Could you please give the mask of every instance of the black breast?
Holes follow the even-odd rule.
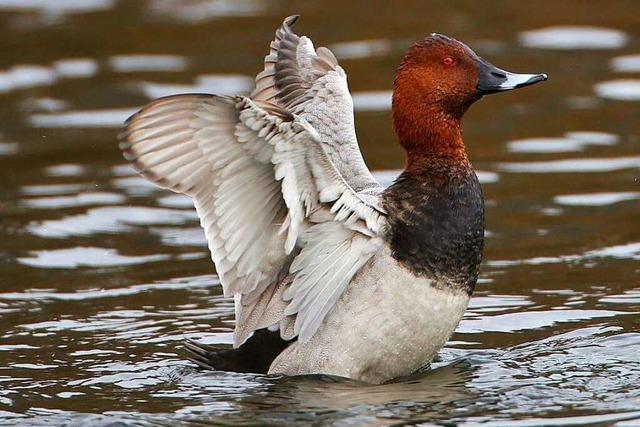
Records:
[[[404,173],[384,193],[385,208],[389,211],[387,240],[396,259],[417,275],[433,278],[439,286],[461,288],[471,294],[477,281],[484,243],[484,206],[481,188],[476,176],[471,169],[465,165],[457,167],[444,164],[442,168],[434,167],[415,173]]]

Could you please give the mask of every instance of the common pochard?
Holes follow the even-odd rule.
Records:
[[[352,101],[345,73],[327,47],[315,49],[310,39],[291,32],[298,16],[290,16],[277,31],[250,96],[178,95],[155,100],[128,119],[119,145],[136,170],[157,185],[192,197],[225,295],[234,298],[236,323],[233,348],[186,342],[192,360],[202,367],[224,370],[292,375],[329,374],[377,384],[412,373],[431,361],[452,334],[463,315],[477,281],[483,248],[484,214],[482,191],[465,150],[460,123],[466,110],[484,95],[526,86],[548,79],[544,74],[513,74],[491,65],[462,43],[435,33],[414,44],[401,61],[394,80],[393,122],[400,145],[407,151],[405,170],[386,190],[374,179],[364,162],[356,139]]]

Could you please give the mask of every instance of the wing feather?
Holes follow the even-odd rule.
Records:
[[[376,197],[359,195],[340,174],[322,143],[320,134],[302,117],[262,100],[255,101],[244,97],[222,97],[198,94],[177,96],[154,101],[129,119],[120,144],[126,157],[142,175],[163,187],[186,194],[193,198],[225,295],[235,297],[237,310],[236,346],[244,342],[255,328],[275,319],[283,324],[281,332],[285,336],[290,316],[296,317],[292,332],[305,342],[312,337],[354,276],[380,246],[385,214],[375,203]],[[331,58],[326,52],[321,55],[324,62],[330,64]]]
[[[334,54],[326,47],[315,48],[309,37],[296,35],[291,29],[300,16],[294,15],[286,18],[276,33],[264,62],[264,70],[256,76],[256,89],[250,94],[251,99],[273,103],[309,121],[320,136],[319,141],[325,148],[327,154],[341,175],[354,191],[378,194],[381,190],[380,184],[374,179],[363,160],[356,137],[353,110],[353,102],[348,88],[346,72],[340,67]]]

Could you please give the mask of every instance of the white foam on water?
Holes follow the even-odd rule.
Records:
[[[507,145],[509,151],[523,153],[550,153],[577,152],[581,151],[590,146],[608,146],[616,144],[620,138],[616,135],[603,132],[580,131],[574,132],[567,132],[564,137],[546,137],[530,138],[511,141]]]
[[[160,71],[164,72],[177,71],[181,71],[187,68],[188,62],[183,56],[173,55],[147,54],[128,54],[126,55],[117,55],[109,58],[109,65],[113,71],[126,73],[135,72],[155,72]]]
[[[38,347],[26,344],[17,344],[13,345],[0,345],[0,351],[11,351],[25,349],[37,349]]]
[[[505,267],[519,265],[542,265],[549,264],[572,263],[600,258],[631,259],[633,260],[640,259],[640,243],[633,242],[625,244],[599,248],[587,251],[581,254],[575,254],[555,256],[543,256],[517,260],[491,260],[487,261],[487,265],[493,267]]]
[[[165,260],[170,259],[170,255],[123,256],[119,254],[116,250],[112,249],[92,247],[73,247],[75,248],[51,250],[30,251],[30,256],[17,258],[18,263],[29,266],[39,268],[70,268],[93,267],[110,267],[132,265]]]
[[[193,200],[188,196],[180,194],[172,194],[170,195],[161,197],[156,200],[160,206],[172,208],[194,208]]]
[[[601,145],[608,146],[617,144],[621,138],[619,136],[611,133],[606,132],[594,131],[573,131],[571,132],[566,132],[565,135],[568,138],[579,141],[585,144],[592,145]]]
[[[49,86],[53,85],[63,78],[71,78],[90,77],[95,75],[97,71],[97,64],[93,60],[85,58],[80,58],[76,59],[63,59],[55,62],[50,66],[30,64],[22,64],[16,65],[6,70],[0,71],[0,93],[5,93],[17,90]]]
[[[110,184],[115,187],[124,191],[129,195],[138,196],[150,195],[157,192],[162,191],[160,188],[146,179],[139,176],[129,176],[125,177],[117,178],[111,180]]]
[[[603,192],[599,193],[572,194],[555,196],[553,201],[557,204],[569,206],[609,206],[620,202],[640,199],[640,192]]]
[[[196,339],[199,343],[208,345],[215,344],[233,344],[234,340],[233,333],[228,333],[223,332],[219,333],[214,333],[200,334],[196,337],[189,337],[192,339]]]
[[[599,299],[599,302],[603,303],[622,304],[640,304],[640,289],[633,289],[623,292],[625,293],[614,295],[610,295]]]
[[[89,209],[85,214],[68,216],[61,219],[33,222],[27,227],[28,231],[35,235],[48,238],[64,238],[72,236],[87,236],[99,233],[117,233],[129,230],[134,226],[141,225],[179,225],[188,223],[198,219],[195,210],[178,210],[162,208],[134,207],[118,207],[101,207]]]
[[[170,246],[192,246],[207,247],[208,245],[203,229],[200,227],[180,228],[162,227],[155,227],[150,229],[151,233],[158,235],[161,238],[162,244]]]
[[[55,395],[58,397],[65,399],[71,398],[75,396],[80,396],[85,395],[85,393],[79,392],[60,392]]]
[[[490,421],[481,423],[485,427],[523,427],[560,426],[586,426],[605,425],[619,427],[637,427],[640,422],[640,411],[632,412],[623,411],[580,416],[546,417],[531,417],[515,420],[503,420],[496,422]],[[480,424],[474,423],[461,423],[460,427],[470,427]]]
[[[602,98],[625,101],[640,101],[640,79],[619,79],[617,80],[612,80],[599,83],[594,86],[594,88],[596,95]]]
[[[339,59],[357,59],[388,55],[393,50],[393,45],[388,39],[371,39],[337,43],[330,45],[329,48]]]
[[[403,172],[400,168],[396,170],[388,170],[372,171],[372,174],[374,177],[382,186],[387,187],[391,185],[398,176]]]
[[[352,94],[353,103],[355,111],[387,111],[391,109],[392,101],[392,91],[364,91],[362,92],[356,92]]]
[[[22,204],[32,208],[41,209],[56,209],[74,207],[96,205],[114,205],[126,202],[126,197],[118,193],[98,192],[93,193],[88,192],[70,196],[42,197],[23,200]]]
[[[16,90],[45,86],[49,86],[53,84],[57,81],[57,77],[54,71],[48,67],[37,65],[17,65],[6,71],[0,71],[0,93],[5,93]]]
[[[76,164],[59,164],[61,165],[56,165],[45,168],[45,172],[50,176],[65,177],[79,176],[83,175],[86,171],[86,167]]]
[[[522,45],[528,47],[563,50],[586,49],[617,49],[626,45],[629,38],[625,32],[619,30],[592,26],[553,26],[535,30],[525,31],[519,34],[519,40]]]
[[[579,255],[562,255],[560,256],[546,256],[534,257],[525,259],[517,260],[491,260],[487,261],[486,265],[493,267],[507,267],[517,265],[534,265],[557,264],[566,262],[578,261],[583,258]]]
[[[88,58],[69,58],[55,61],[52,65],[58,77],[65,78],[85,78],[92,77],[97,74],[98,69],[98,65],[95,60]]]
[[[581,151],[584,146],[581,142],[567,138],[551,137],[539,137],[535,138],[520,139],[508,142],[507,147],[510,152],[529,153],[556,153],[576,151]]]
[[[382,186],[387,187],[392,184],[395,179],[402,173],[402,169],[396,169],[394,170],[385,170],[373,171],[372,174],[374,177]],[[495,183],[499,181],[499,174],[494,172],[484,171],[475,171],[479,181],[482,184],[490,184]]]
[[[9,155],[16,154],[19,150],[19,145],[18,143],[8,142],[0,142],[0,155]]]
[[[469,304],[468,309],[475,313],[502,311],[506,309],[511,309],[533,305],[533,303],[529,297],[517,295],[492,295],[490,296],[482,296],[472,297]]]
[[[55,13],[61,14],[68,13],[85,13],[108,9],[113,6],[115,0],[26,0],[0,0],[0,10],[17,11],[36,11],[50,14]]]
[[[552,326],[558,323],[575,322],[599,318],[614,317],[631,313],[619,311],[599,310],[588,310],[570,309],[566,310],[556,310],[534,311],[501,314],[493,316],[485,316],[470,319],[464,318],[455,332],[467,334],[490,332],[504,332],[508,333],[526,330],[538,329]]]
[[[126,163],[125,164],[121,164],[112,166],[111,169],[111,174],[114,176],[121,177],[135,176],[137,173],[130,164]]]
[[[71,356],[78,357],[80,356],[91,355],[116,354],[123,354],[123,352],[119,351],[112,350],[94,349],[92,350],[81,350],[70,353],[68,354]]]
[[[46,184],[42,185],[33,185],[21,186],[21,194],[36,196],[41,195],[51,195],[68,194],[75,193],[89,186],[89,184]]]
[[[633,54],[631,55],[625,55],[613,57],[610,61],[610,66],[614,71],[619,72],[626,72],[631,73],[640,72],[640,54]]]
[[[71,111],[62,113],[40,114],[34,114],[29,117],[29,121],[32,126],[40,128],[108,128],[121,127],[126,119],[138,110],[138,108],[122,108],[118,109],[109,109],[78,111]]]
[[[164,359],[154,361],[133,363],[127,362],[111,362],[94,366],[87,370],[96,372],[95,376],[67,382],[70,387],[85,387],[87,386],[96,387],[102,384],[113,385],[125,389],[138,389],[151,387],[157,385],[166,383],[168,378],[178,369],[185,366],[191,366],[189,361],[178,359]],[[126,335],[121,338],[126,339]]]
[[[68,108],[69,102],[60,99],[49,97],[43,97],[41,98],[30,98],[26,99],[19,104],[21,110],[27,112],[31,113],[38,112],[49,112],[47,113],[63,111]]]
[[[585,255],[586,258],[606,258],[627,259],[640,260],[640,242],[635,243],[631,243],[607,247],[602,248],[586,252]]]
[[[100,288],[80,289],[73,292],[57,292],[54,290],[27,290],[23,292],[14,292],[0,293],[0,300],[21,301],[37,301],[46,300],[77,301],[118,297],[139,294],[154,291],[164,291],[215,287],[220,285],[219,279],[214,275],[204,275],[184,278],[180,278],[162,282],[147,284],[134,285],[120,288]],[[75,321],[63,320],[57,321],[50,321],[27,325],[27,329],[45,329],[50,330],[51,326],[57,330],[72,328],[79,325],[83,327],[83,323]],[[205,310],[206,313],[216,309],[212,307]]]
[[[640,168],[640,156],[631,156],[627,157],[603,158],[590,158],[574,159],[556,160],[540,162],[512,162],[498,163],[497,168],[502,171],[513,173],[578,173],[609,172],[619,170]]]
[[[252,89],[254,85],[254,79],[247,76],[235,74],[205,75],[197,77],[194,84],[189,85],[179,84],[172,84],[145,82],[140,83],[140,87],[144,95],[151,99],[172,95],[184,93],[207,93],[221,95],[235,95],[248,94]]]
[[[234,16],[255,16],[263,13],[266,6],[265,2],[258,0],[154,0],[149,4],[150,12],[170,18],[193,23],[197,23],[213,19]]]
[[[50,369],[57,368],[59,365],[36,364],[24,363],[18,363],[14,364],[9,365],[14,368],[25,369],[37,369],[35,370]]]

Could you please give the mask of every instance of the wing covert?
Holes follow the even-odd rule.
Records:
[[[190,196],[194,201],[225,295],[235,297],[237,319],[235,345],[240,345],[255,329],[272,325],[274,319],[282,324],[281,333],[285,335],[286,324],[295,319],[293,335],[302,340],[310,339],[353,277],[380,245],[385,215],[371,196],[363,197],[351,188],[335,166],[320,141],[320,135],[305,119],[265,100],[196,94],[174,96],[154,101],[130,118],[120,138],[120,144],[125,156],[141,174],[158,185]]]
[[[266,101],[276,104],[306,120],[320,134],[320,140],[332,162],[345,180],[357,193],[378,194],[382,188],[367,168],[358,145],[355,128],[352,97],[349,92],[346,74],[331,51],[325,47],[315,48],[309,37],[296,35],[291,28],[298,19],[297,15],[286,17],[270,45],[270,51],[264,61],[264,70],[256,76],[256,87],[249,97],[255,100]]]

